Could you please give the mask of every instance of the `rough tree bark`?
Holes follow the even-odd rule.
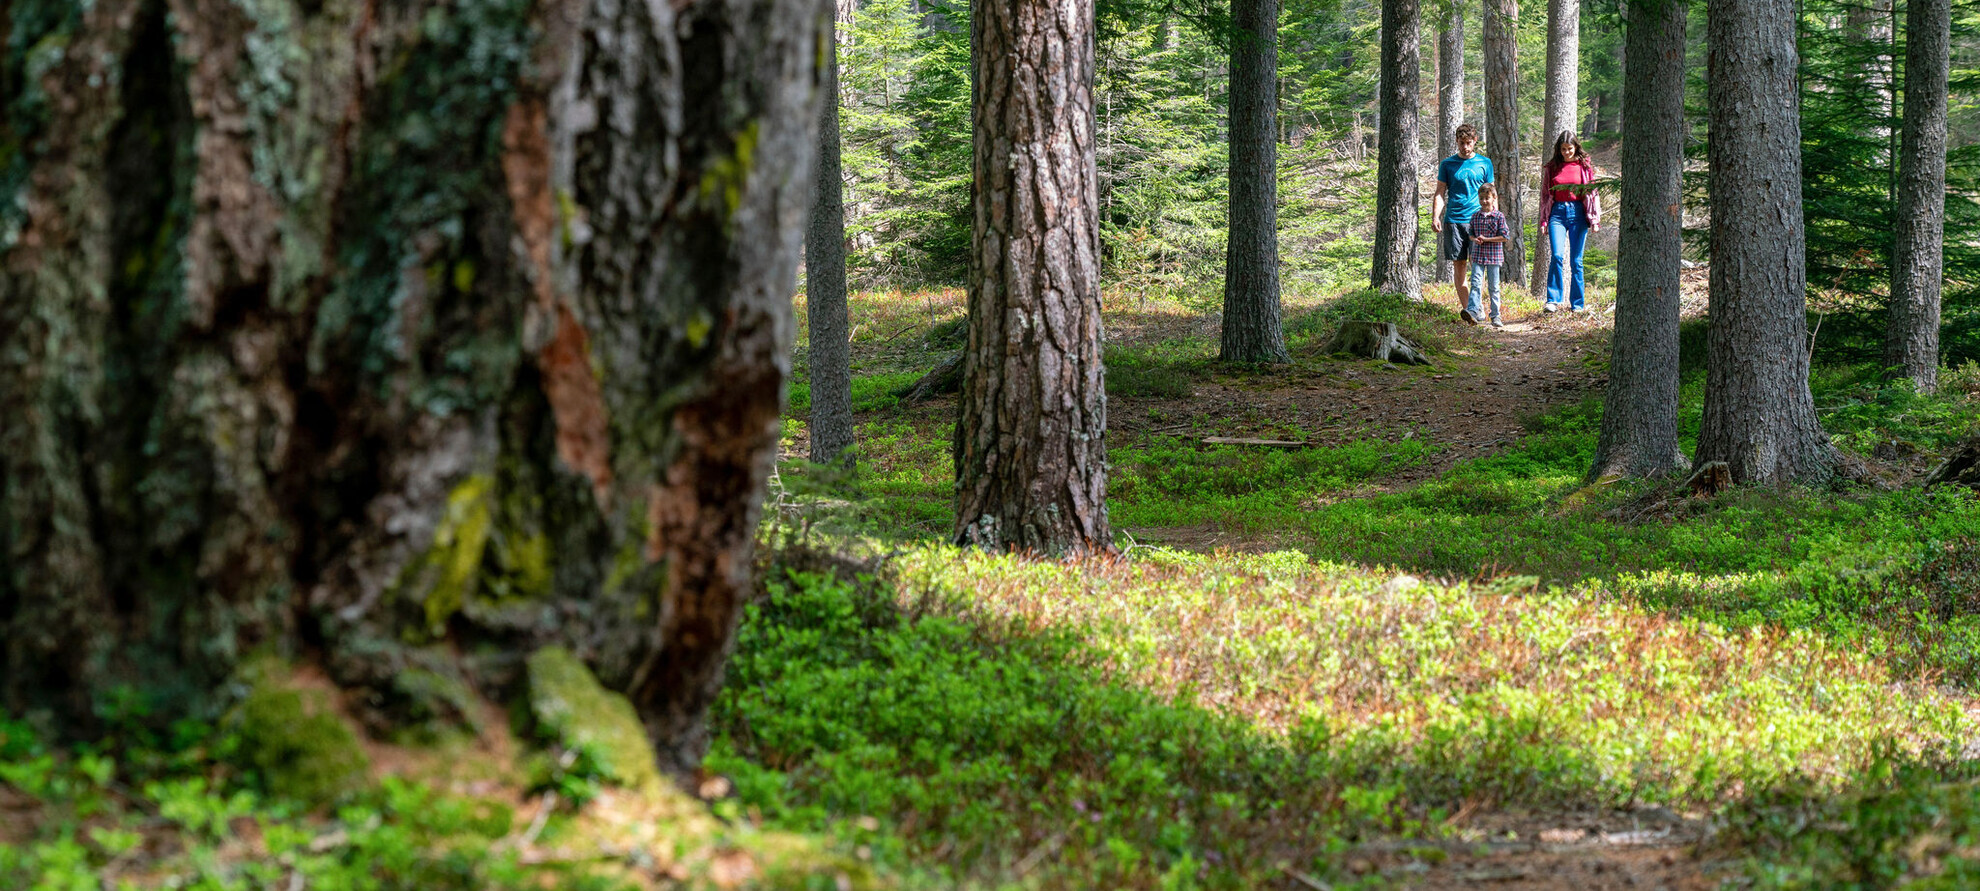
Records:
[[[1708,7],[1709,182],[1712,231],[1707,379],[1704,409],[1694,464],[1724,461],[1739,484],[1778,484],[1826,479],[1833,473],[1836,456],[1816,416],[1808,384],[1809,352],[1805,311],[1805,232],[1802,209],[1794,0],[1719,0]]]
[[[500,692],[535,645],[564,643],[636,703],[669,769],[699,760],[703,721],[744,595],[762,486],[773,463],[792,325],[789,306],[811,162],[821,5],[814,0],[713,0],[684,7],[603,0],[505,0],[473,4],[329,0],[262,16],[231,0],[100,0],[6,25],[4,138],[11,155],[0,189],[0,481],[0,702],[89,733],[92,700],[121,687],[139,690],[163,716],[210,713],[248,653],[313,654],[377,723],[455,715],[466,684]]]
[[[1371,288],[1422,299],[1418,253],[1419,184],[1417,171],[1420,16],[1418,0],[1382,0],[1380,111],[1378,130],[1378,174]]]
[[[973,21],[974,223],[968,330],[956,441],[956,541],[989,549],[1060,553],[1112,551],[1105,500],[1105,397],[1100,306],[1093,92],[1094,60],[1093,6],[1047,0],[1011,0],[978,5]]]
[[[1634,116],[1621,147],[1622,173],[1616,313],[1609,374],[1597,452],[1589,479],[1623,476],[1652,477],[1674,473],[1688,465],[1678,442],[1680,271],[1684,118],[1683,91],[1687,4],[1678,0],[1637,0],[1624,36],[1630,57],[1639,60],[1634,78],[1622,86]]]
[[[1438,73],[1439,83],[1439,110],[1436,159],[1448,158],[1457,152],[1453,132],[1465,121],[1464,20],[1463,0],[1437,0],[1443,10],[1439,39]],[[1453,271],[1451,261],[1444,260],[1439,249],[1435,267],[1435,282],[1450,281]]]
[[[1894,243],[1890,313],[1885,348],[1885,365],[1893,377],[1910,379],[1922,392],[1935,391],[1941,306],[1950,21],[1950,0],[1908,0],[1907,7],[1902,142],[1894,219]]]
[[[1502,272],[1505,281],[1514,284],[1525,284],[1523,187],[1530,173],[1522,168],[1517,107],[1518,75],[1516,60],[1518,0],[1483,0],[1484,22],[1481,44],[1483,59],[1487,133],[1482,151],[1493,161],[1500,206],[1510,225]]]
[[[851,406],[851,371],[847,298],[845,229],[836,59],[839,29],[850,24],[852,5],[850,0],[835,2],[834,39],[824,42],[820,81],[823,93],[818,128],[818,154],[812,204],[805,246],[807,319],[809,335],[808,362],[810,406],[810,460],[822,464],[836,462],[856,443]]]
[[[1577,123],[1579,44],[1579,0],[1548,0],[1547,78],[1543,106],[1543,125],[1539,152],[1543,161],[1551,158],[1555,140],[1561,131],[1574,129]],[[1530,282],[1542,287],[1547,279],[1548,265],[1551,261],[1551,245],[1547,233],[1547,221],[1543,218],[1537,222]],[[1537,203],[1544,208],[1546,204],[1544,193]]]
[[[1229,218],[1220,359],[1232,362],[1289,363],[1283,335],[1276,222],[1278,53],[1277,48],[1278,0],[1235,0],[1232,9],[1229,127]]]

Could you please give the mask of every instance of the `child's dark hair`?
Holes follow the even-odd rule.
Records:
[[[1479,185],[1477,192],[1478,198],[1481,202],[1488,198],[1492,199],[1496,203],[1497,197],[1496,188],[1490,183]]]

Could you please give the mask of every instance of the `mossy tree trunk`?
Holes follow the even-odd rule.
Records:
[[[315,655],[377,723],[450,717],[471,685],[501,693],[534,647],[562,642],[635,702],[670,769],[692,766],[743,595],[763,483],[772,464],[791,334],[790,301],[814,138],[818,44],[830,11],[816,0],[714,0],[682,7],[603,0],[96,0],[30,0],[5,16],[0,165],[0,548],[0,703],[86,734],[94,702],[120,688],[138,692],[163,716],[220,708],[223,682],[250,654]]]

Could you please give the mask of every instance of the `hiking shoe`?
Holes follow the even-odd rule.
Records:
[[[1500,318],[1495,317],[1490,320],[1491,326],[1495,328],[1503,328],[1504,325]]]
[[[1462,320],[1468,324],[1477,325],[1479,321],[1477,317],[1467,308],[1461,309],[1460,314]]]
[[[1543,312],[1548,313],[1555,313],[1560,311],[1560,306],[1556,303],[1546,303],[1543,308]]]
[[[1586,306],[1576,306],[1571,309],[1571,312],[1579,314],[1586,313],[1590,311]]]

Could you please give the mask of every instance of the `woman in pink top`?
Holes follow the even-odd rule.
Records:
[[[1551,313],[1566,308],[1578,313],[1586,311],[1583,255],[1587,232],[1599,228],[1600,211],[1599,198],[1590,186],[1594,179],[1594,169],[1573,130],[1563,130],[1558,136],[1552,156],[1542,169],[1541,219],[1545,221],[1552,257],[1547,279],[1545,311]]]

